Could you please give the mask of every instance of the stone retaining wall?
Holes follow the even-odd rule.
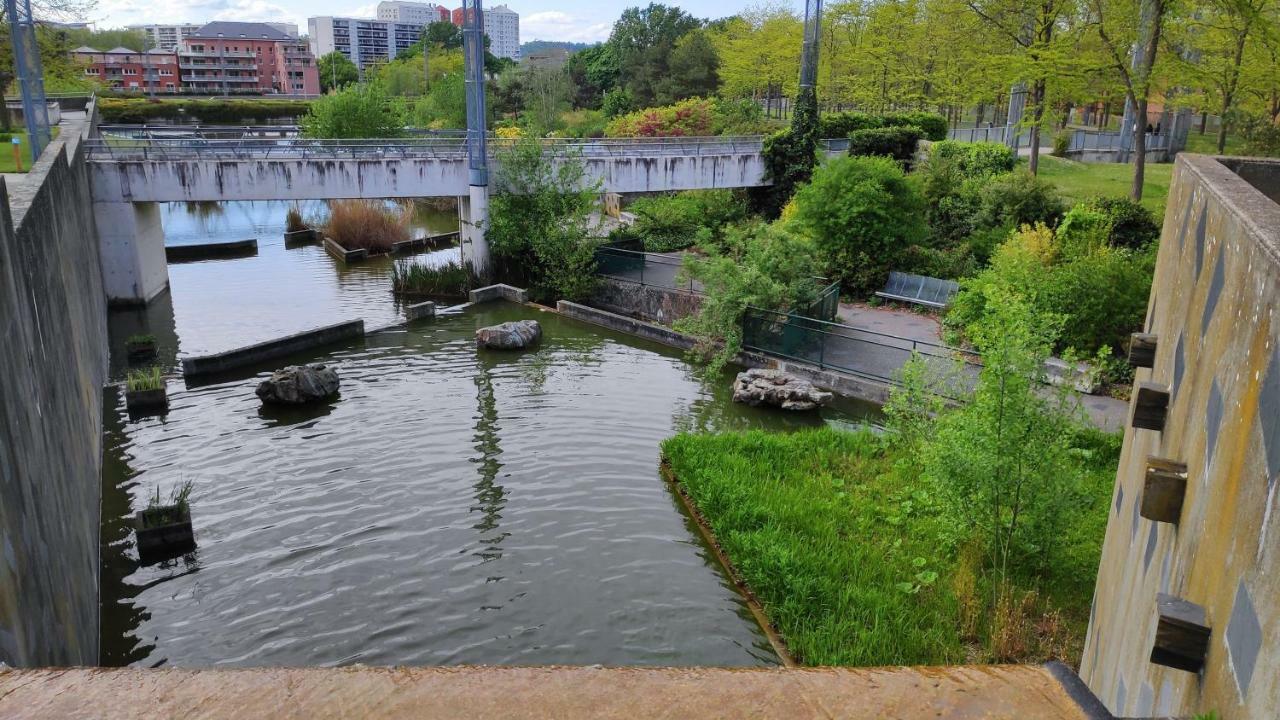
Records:
[[[107,370],[106,303],[80,132],[69,127],[52,143],[26,178],[0,186],[0,413],[0,662],[25,666],[95,664],[98,660],[99,518],[103,388]]]

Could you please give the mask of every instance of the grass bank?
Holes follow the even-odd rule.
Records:
[[[984,590],[979,558],[956,543],[936,494],[904,469],[884,440],[872,433],[817,429],[777,435],[760,431],[717,434],[681,434],[663,443],[663,455],[671,473],[696,506],[723,550],[799,663],[809,665],[862,665],[929,664],[995,660],[1034,661],[1061,659],[1077,664],[1084,635],[1117,457],[1114,451],[1088,455],[1090,505],[1062,536],[1067,559],[1053,577],[1022,577],[1000,612],[989,615],[978,598]]]
[[[1041,164],[1039,176],[1057,186],[1062,196],[1072,204],[1095,196],[1108,197],[1128,197],[1133,171],[1132,165],[1115,163],[1084,163],[1041,154]],[[1173,167],[1173,163],[1147,163],[1145,170],[1144,191],[1142,205],[1157,215],[1162,220],[1167,200]]]
[[[28,136],[25,128],[14,128],[11,137],[19,140],[18,148],[21,158],[21,172],[28,172],[32,164],[30,153]],[[9,146],[0,151],[0,172],[10,173],[19,171],[14,156],[13,145],[7,137],[3,144]],[[56,139],[61,129],[55,126],[51,128],[51,139]]]

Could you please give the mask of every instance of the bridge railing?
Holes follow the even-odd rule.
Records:
[[[455,158],[466,154],[465,138],[425,136],[388,139],[347,139],[337,140],[267,137],[218,138],[214,137],[159,137],[153,132],[141,137],[122,133],[106,134],[85,143],[90,159],[105,160],[141,159],[148,160],[220,159],[358,158],[363,159],[440,157]],[[546,139],[542,141],[544,148],[553,154],[576,154],[585,158],[646,156],[703,156],[760,152],[763,140],[758,137],[690,137],[686,138],[625,138],[592,140],[562,139]],[[515,144],[515,140],[494,139],[489,144],[491,151],[498,152]]]

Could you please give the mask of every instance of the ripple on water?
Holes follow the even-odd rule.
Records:
[[[127,423],[118,404],[108,415],[108,456],[126,459],[109,465],[103,505],[117,508],[107,524],[117,528],[153,487],[194,480],[193,517],[200,548],[189,566],[137,568],[128,541],[115,541],[104,552],[104,586],[104,653],[108,663],[196,665],[274,665],[512,663],[753,665],[776,662],[751,618],[701,546],[657,473],[659,441],[683,427],[787,426],[808,423],[729,403],[726,375],[705,383],[676,354],[526,308],[498,305],[339,349],[324,359],[337,365],[342,378],[341,399],[308,414],[262,412],[252,391],[256,377],[192,389],[171,383],[172,409],[166,418]],[[544,323],[545,342],[535,353],[476,353],[471,335],[479,325],[535,315]],[[849,419],[858,409],[824,410],[825,417]]]

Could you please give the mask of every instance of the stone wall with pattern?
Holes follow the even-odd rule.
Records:
[[[1183,154],[1176,163],[1145,331],[1158,337],[1153,368],[1138,368],[1136,380],[1167,385],[1170,403],[1162,431],[1127,427],[1080,675],[1112,712],[1125,717],[1186,716],[1215,711],[1221,719],[1277,717],[1280,712],[1280,521],[1276,493],[1280,480],[1280,207],[1273,199],[1280,188],[1280,163],[1233,161],[1231,169],[1211,157]],[[1193,673],[1150,662],[1157,624],[1156,593],[1164,593],[1202,606],[1210,633],[1202,670]],[[1140,515],[1148,457],[1164,458],[1186,465],[1186,489],[1178,522],[1156,522]]]

